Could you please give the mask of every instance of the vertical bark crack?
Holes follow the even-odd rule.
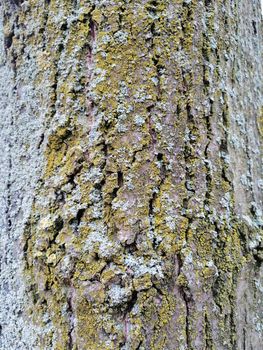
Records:
[[[10,236],[12,227],[11,206],[12,206],[11,191],[13,167],[12,153],[13,143],[14,118],[12,113],[10,116],[10,125],[8,139],[7,143],[8,153],[8,170],[6,190],[6,207],[5,211],[7,232]],[[4,42],[5,54],[6,56],[10,55],[10,60],[13,72],[13,97],[15,98],[17,91],[17,65],[16,61],[17,59],[17,55],[13,47],[12,48],[13,41],[15,34],[15,30],[18,26],[18,16],[16,15],[13,23],[12,30],[4,36]],[[9,15],[4,14],[4,22],[10,20]]]
[[[188,349],[190,350],[191,349],[191,345],[190,326],[190,304],[189,306],[190,298],[190,292],[188,291],[186,291],[186,287],[182,286],[180,286],[179,290],[181,294],[182,298],[184,302],[185,308],[185,340],[187,348]],[[180,252],[178,255],[177,253],[178,269],[178,276],[180,275],[182,270],[183,264],[182,258]]]
[[[73,347],[77,350],[76,345],[77,344],[74,344],[73,336],[74,328],[74,314],[72,302],[72,296],[71,294],[68,298],[67,303],[68,301],[68,313],[69,323],[68,340],[68,350],[73,350]]]

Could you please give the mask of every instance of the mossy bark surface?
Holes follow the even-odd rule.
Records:
[[[263,119],[262,110],[262,27],[259,1],[235,0],[142,0],[138,1],[46,0],[10,1],[2,0],[0,88],[1,124],[2,181],[0,189],[2,274],[1,279],[1,349],[108,350],[235,350],[261,350],[263,335],[263,313],[262,154]]]

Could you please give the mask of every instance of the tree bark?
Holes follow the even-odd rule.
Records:
[[[0,77],[1,133],[0,143],[1,157],[0,212],[1,240],[1,349],[147,350],[220,349],[261,350],[263,336],[263,310],[262,157],[263,116],[262,111],[262,28],[259,1],[235,0],[121,0],[73,0],[2,0],[1,9]]]

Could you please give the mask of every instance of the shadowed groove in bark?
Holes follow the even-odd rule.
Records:
[[[67,310],[69,317],[69,323],[70,325],[68,335],[68,349],[71,350],[75,348],[77,350],[75,346],[74,345],[73,333],[74,331],[74,313],[72,305],[72,295],[68,297],[68,312]]]
[[[11,239],[12,222],[11,211],[12,202],[11,193],[13,165],[12,154],[12,150],[14,139],[13,131],[14,123],[14,118],[12,114],[10,117],[10,132],[8,136],[8,178],[6,188],[6,210],[5,208],[7,230],[9,233]],[[8,33],[4,35],[4,47],[6,55],[10,57],[10,60],[13,73],[13,88],[12,92],[15,97],[17,93],[17,78],[16,61],[17,57],[15,52],[12,47],[14,35],[14,30],[19,26],[18,21],[17,15],[11,29]],[[4,17],[4,22],[6,22],[11,18],[10,14],[6,14]],[[19,5],[14,2],[13,4]]]

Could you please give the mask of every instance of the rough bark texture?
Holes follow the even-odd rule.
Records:
[[[262,145],[263,123],[262,111],[261,58],[262,31],[259,1],[253,0],[132,0],[27,0],[2,0],[0,85],[1,125],[0,149],[1,153],[0,217],[1,229],[1,349],[148,350],[219,349],[262,350],[263,275],[261,263],[263,258],[262,213]]]

